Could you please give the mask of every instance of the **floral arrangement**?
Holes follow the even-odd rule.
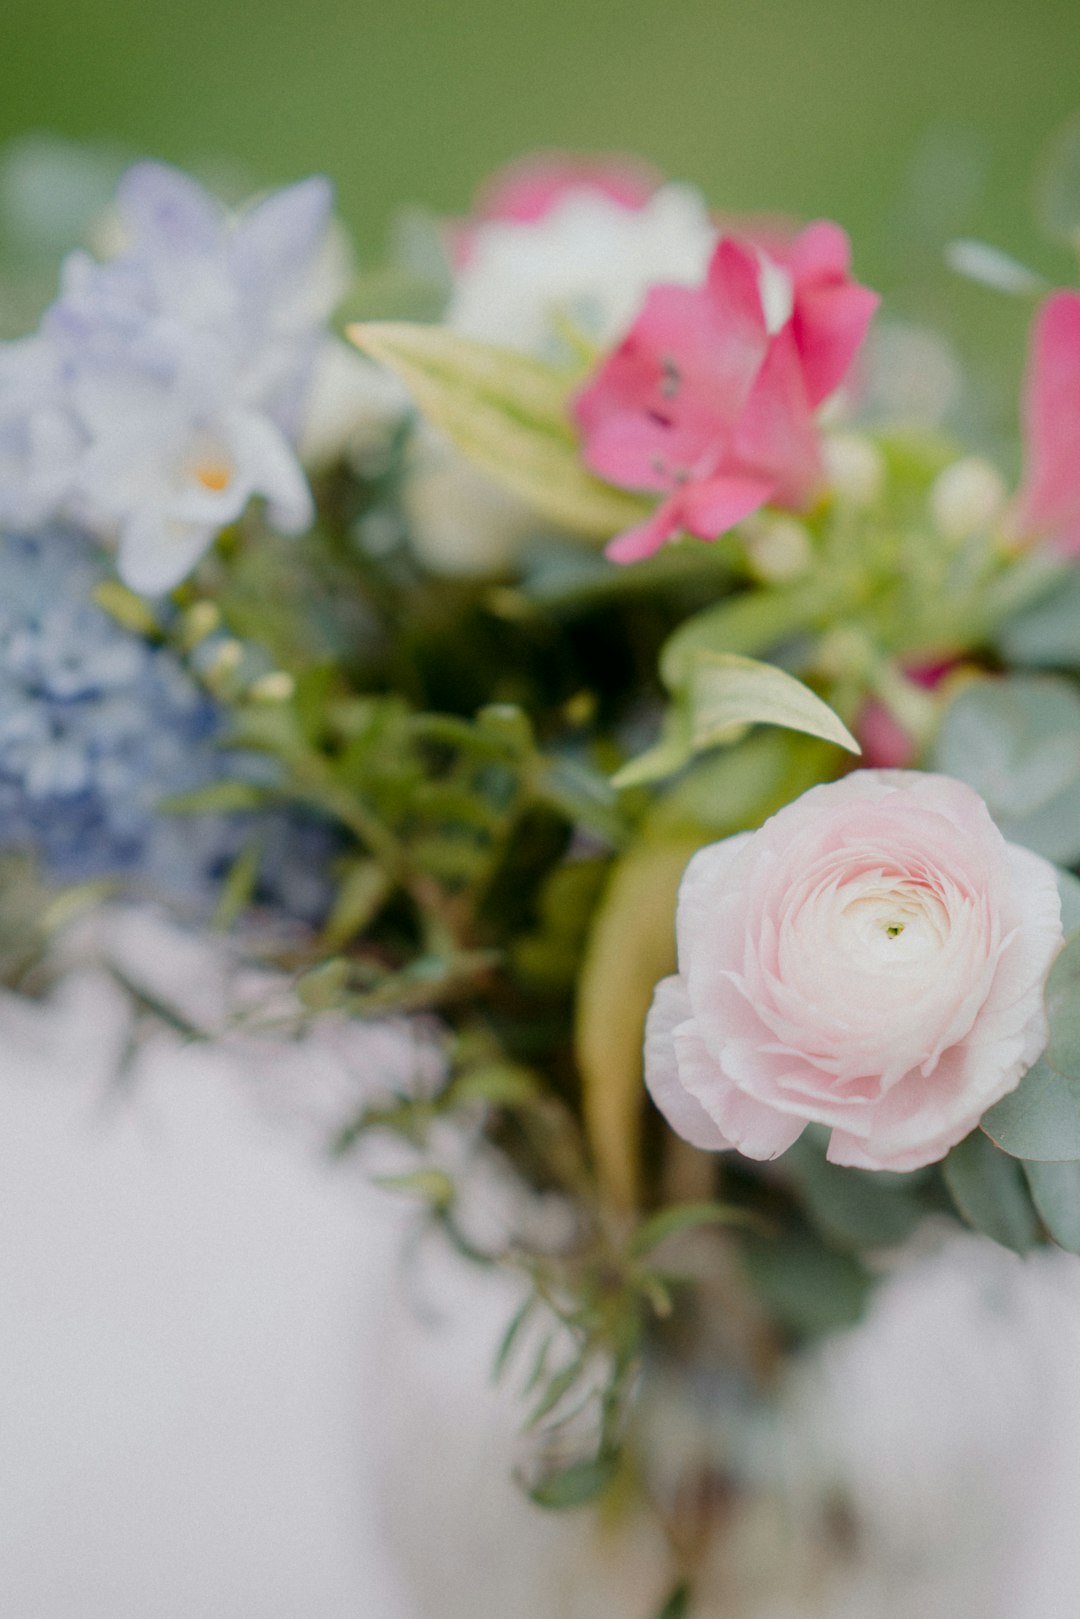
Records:
[[[318,1029],[338,1055],[331,1147],[361,1153],[462,1254],[522,1278],[499,1366],[523,1391],[523,1483],[541,1505],[569,1507],[632,1490],[658,1510],[676,1548],[667,1617],[688,1611],[695,1576],[686,1481],[746,1476],[745,1418],[802,1343],[853,1321],[915,1232],[962,1221],[1016,1251],[1080,1245],[1080,692],[1080,291],[1054,291],[989,249],[960,243],[955,259],[1036,303],[1020,410],[1020,479],[904,403],[902,353],[837,224],[727,218],[640,163],[540,156],[489,181],[468,220],[409,219],[384,270],[356,273],[325,181],[313,178],[230,212],[195,181],[154,162],[130,168],[32,333],[0,345],[0,806],[7,982],[37,995],[56,969],[55,933],[81,904],[147,898],[224,937],[238,991],[220,1008],[216,1034],[263,1040],[268,1062]],[[721,1414],[712,1451],[673,1464],[650,1449],[649,1400],[671,1378]],[[202,1036],[195,1019],[114,956],[112,968],[145,1007]]]

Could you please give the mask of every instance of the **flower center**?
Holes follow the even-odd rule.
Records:
[[[919,883],[894,885],[869,885],[850,898],[840,911],[839,922],[848,947],[862,962],[886,965],[928,958],[936,954],[944,944],[949,931],[948,915],[939,896]]]
[[[232,475],[231,469],[222,458],[198,462],[193,469],[193,477],[203,488],[212,493],[221,493],[229,487]]]

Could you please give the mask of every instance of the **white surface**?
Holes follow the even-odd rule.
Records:
[[[13,1619],[397,1619],[402,1609],[373,1528],[364,1420],[363,1354],[390,1241],[384,1201],[369,1198],[349,1171],[322,1166],[307,1143],[257,1117],[224,1061],[200,1050],[162,1051],[144,1066],[133,1094],[104,1100],[101,1053],[114,1042],[116,1012],[102,983],[68,999],[67,1018],[17,1017],[24,1038],[14,1039],[10,1003],[0,1009],[0,1512],[0,1615]]]
[[[489,1361],[510,1307],[503,1279],[437,1261],[402,1278],[395,1261],[402,1214],[394,1201],[367,1191],[351,1168],[320,1162],[307,1129],[261,1114],[234,1057],[159,1042],[127,1092],[109,1090],[108,1079],[126,1018],[106,980],[83,974],[68,982],[62,1005],[43,1011],[0,995],[0,1619],[645,1619],[666,1578],[653,1537],[637,1530],[599,1556],[586,1517],[555,1518],[530,1510],[511,1482],[517,1412],[507,1392],[492,1399]],[[974,1239],[959,1239],[888,1285],[864,1328],[833,1348],[796,1403],[785,1441],[796,1469],[815,1455],[843,1458],[868,1526],[868,1558],[823,1610],[742,1602],[736,1619],[1076,1619],[1080,1591],[1080,1261],[1048,1253],[1024,1263]]]

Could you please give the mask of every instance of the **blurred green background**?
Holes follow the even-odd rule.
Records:
[[[368,261],[379,254],[392,211],[406,201],[461,212],[480,177],[515,154],[539,146],[638,150],[670,174],[696,180],[723,209],[772,209],[836,217],[852,230],[860,273],[904,305],[971,331],[998,319],[1012,366],[1026,316],[999,313],[1001,299],[940,272],[941,244],[954,234],[981,235],[1012,250],[1060,281],[1076,274],[1064,250],[1040,239],[1032,223],[1032,181],[1048,138],[1080,104],[1080,2],[1073,0],[735,0],[552,0],[528,7],[496,0],[86,0],[2,0],[0,140],[39,130],[119,141],[131,149],[197,167],[223,157],[238,161],[257,185],[325,169],[338,183],[342,208]]]

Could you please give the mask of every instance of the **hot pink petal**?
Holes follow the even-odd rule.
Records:
[[[1080,293],[1058,292],[1045,301],[1036,317],[1031,343],[1024,396],[1023,423],[1025,451],[1024,475],[1015,524],[1023,536],[1044,536],[1068,554],[1080,554]]]
[[[680,501],[684,526],[688,532],[702,539],[715,539],[764,505],[774,493],[774,484],[758,479],[731,476],[716,478],[686,487]]]
[[[814,408],[833,393],[845,377],[864,338],[871,319],[880,301],[879,296],[850,278],[850,244],[846,233],[833,223],[821,221],[808,226],[793,243],[790,267],[794,283],[793,335],[802,364],[808,400]]]
[[[624,564],[642,560],[656,553],[670,540],[678,536],[683,530],[678,497],[674,497],[660,505],[646,522],[618,536],[607,545],[605,553],[609,560]]]
[[[777,502],[800,509],[808,503],[822,483],[823,473],[819,438],[806,391],[800,359],[790,325],[773,338],[735,433],[734,451],[739,465],[775,479]]]

